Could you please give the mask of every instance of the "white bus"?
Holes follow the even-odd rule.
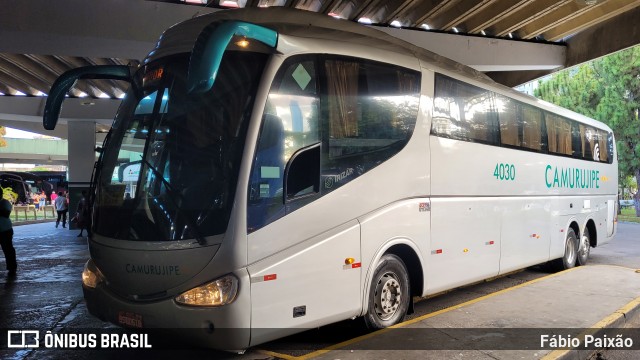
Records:
[[[368,27],[308,12],[274,8],[221,11],[189,20],[169,28],[139,68],[100,66],[76,69],[61,76],[48,96],[44,127],[54,128],[65,93],[78,78],[124,79],[131,82],[101,153],[95,178],[89,260],[82,276],[87,309],[95,316],[125,327],[169,328],[209,347],[238,351],[286,335],[346,319],[361,317],[370,328],[382,328],[401,322],[412,306],[412,297],[429,295],[547,261],[563,269],[586,263],[590,249],[608,242],[616,232],[617,159],[612,131],[606,125],[498,85],[483,74]],[[137,164],[135,174],[128,174],[132,164]]]

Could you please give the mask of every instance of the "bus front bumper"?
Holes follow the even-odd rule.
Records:
[[[249,348],[250,338],[250,306],[249,291],[241,286],[233,303],[218,307],[199,307],[179,305],[172,298],[156,301],[131,301],[111,292],[104,283],[100,283],[94,289],[83,285],[83,291],[88,310],[93,316],[139,333],[152,332],[164,334],[182,340],[168,346],[174,348],[187,348],[192,345],[228,351],[241,351]],[[158,346],[167,347],[166,342]],[[241,278],[240,283],[245,283]]]

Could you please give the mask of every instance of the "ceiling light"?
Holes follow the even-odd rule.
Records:
[[[126,94],[124,93],[122,93],[117,96],[118,99],[122,99],[124,98]]]
[[[459,33],[459,30],[455,27],[452,28],[452,29],[455,33]]]
[[[485,36],[487,35],[485,31],[486,30],[481,30],[481,34]]]
[[[103,92],[100,92],[98,96],[98,98],[108,99],[111,98],[109,95]]]
[[[208,0],[181,0],[184,1],[185,3],[194,4],[207,4]]]
[[[364,24],[372,24],[372,20],[370,18],[364,17],[360,17],[362,18],[358,19],[358,22]]]
[[[244,8],[246,4],[246,0],[220,0],[219,5],[224,7],[233,8]]]
[[[426,30],[430,30],[430,26],[427,24],[425,23],[420,26],[420,27]]]
[[[341,19],[341,16],[338,14],[334,12],[330,12],[329,14],[328,12],[328,15],[337,19]]]
[[[287,0],[260,0],[259,4],[257,6],[262,8],[271,7],[284,6],[286,1]],[[244,1],[245,3],[247,2],[245,1]]]
[[[34,95],[37,96],[46,96],[46,94],[42,93],[44,92],[39,91]]]
[[[78,97],[85,98],[83,97],[88,97],[88,94],[84,92],[80,91],[78,95]]]
[[[399,20],[395,20],[391,22],[390,25],[394,27],[398,27],[398,28],[402,26],[402,25]]]
[[[508,34],[509,38],[513,39],[513,35],[514,34],[510,33]]]
[[[16,91],[15,95],[18,96],[26,96],[26,94],[20,91]]]

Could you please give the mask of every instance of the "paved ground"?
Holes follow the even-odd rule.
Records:
[[[589,265],[600,264],[617,265],[632,268],[640,268],[640,223],[630,223],[620,223],[618,229],[616,236],[612,242],[604,246],[592,249],[589,260]]]
[[[88,315],[82,296],[80,273],[87,258],[86,238],[76,238],[78,231],[56,228],[52,222],[15,227],[14,241],[18,255],[19,273],[15,280],[9,280],[0,273],[0,344],[4,344],[6,329],[31,329],[58,332],[71,329],[108,329],[113,327]],[[221,358],[262,359],[275,357],[288,358],[293,356],[312,357],[323,357],[327,359],[348,358],[364,358],[343,350],[326,353],[319,350],[365,334],[355,322],[344,322],[335,326],[326,327],[262,346],[240,357],[226,353],[192,350],[185,351],[144,353],[145,358],[152,354],[154,358]],[[455,322],[455,315],[470,311],[469,305],[451,311],[453,306],[501,291],[550,274],[534,268],[503,278],[461,289],[417,303],[416,314],[408,319],[418,319],[426,314],[434,314],[443,309],[443,313],[429,319],[448,322],[448,326],[466,326]],[[591,254],[590,265],[617,265],[624,272],[626,268],[640,268],[640,224],[621,223],[617,237],[611,244],[594,249]],[[0,359],[17,359],[68,358],[72,359],[139,358],[140,354],[104,351],[66,351],[44,349],[9,351],[0,346]],[[532,298],[536,291],[527,284],[522,300],[516,300],[525,316],[529,307],[524,299]],[[615,351],[600,354],[608,359],[622,359],[638,352]],[[396,351],[389,354],[378,352],[376,357],[402,358],[405,353]],[[615,290],[617,276],[613,270],[612,288],[601,288],[602,292],[609,293]],[[583,310],[597,317],[601,315],[588,305],[583,306]],[[446,353],[446,357],[459,357],[460,352]],[[473,318],[480,318],[483,311],[477,310]],[[0,269],[4,269],[4,259],[0,257]],[[495,319],[496,312],[484,312]],[[484,307],[485,300],[476,302]],[[636,296],[640,296],[640,286],[638,286]],[[422,359],[425,354],[413,354]],[[549,296],[563,293],[559,290]],[[429,326],[445,326],[441,323]]]

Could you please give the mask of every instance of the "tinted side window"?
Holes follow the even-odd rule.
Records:
[[[323,64],[322,90],[323,124],[324,134],[323,138],[322,187],[324,193],[334,190],[393,156],[405,146],[413,133],[418,113],[420,85],[420,73],[392,65],[344,57],[327,57]]]
[[[499,145],[499,135],[498,112],[495,99],[496,93],[440,75],[436,73],[434,111],[432,123],[432,134],[462,140],[495,145]]]
[[[548,149],[550,153],[555,153],[565,155],[573,155],[572,144],[571,123],[566,119],[551,113],[545,113],[545,121],[548,138]]]
[[[587,160],[610,163],[613,161],[613,136],[612,134],[602,130],[580,124],[578,127],[581,145],[581,158]]]
[[[319,105],[316,77],[315,62],[308,58],[299,58],[284,63],[273,83],[266,104],[249,184],[248,215],[248,232],[253,231],[285,215],[283,188],[284,184],[284,169],[291,156],[300,149],[319,142],[319,127],[318,123]]]
[[[545,150],[545,143],[542,135],[543,129],[542,112],[539,110],[529,105],[521,104],[523,134],[522,147],[532,150],[539,151]]]
[[[471,142],[477,142],[563,156],[569,156],[584,160],[612,163],[614,147],[613,134],[578,122],[512,99],[502,95],[476,87],[440,74],[435,75],[435,95],[431,131],[433,135]]]
[[[509,147],[520,148],[540,152],[546,149],[545,137],[543,136],[545,128],[541,111],[530,106],[500,95],[496,95],[496,100],[499,117],[500,129],[500,139],[501,145]]]
[[[519,108],[516,102],[506,97],[497,94],[496,101],[496,107],[499,115],[500,131],[500,136],[501,144],[509,146],[518,147],[522,146],[522,137],[523,139],[521,115],[519,117]]]

